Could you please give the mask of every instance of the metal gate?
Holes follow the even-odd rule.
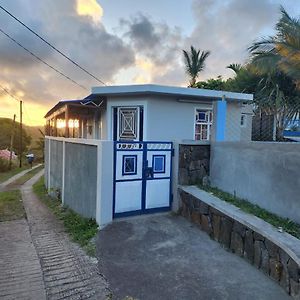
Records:
[[[124,216],[170,210],[171,202],[172,198],[171,193],[172,158],[173,152],[173,147],[172,142],[114,142],[114,183],[113,206],[114,217]]]

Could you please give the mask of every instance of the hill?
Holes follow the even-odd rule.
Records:
[[[23,124],[23,145],[27,148],[32,148],[36,147],[37,143],[38,143],[39,139],[43,137],[40,131],[44,132],[44,127],[42,126],[30,126]],[[11,119],[7,118],[0,118],[0,149],[2,149],[9,148],[10,144],[10,139],[13,121]],[[15,128],[15,140],[14,147],[17,151],[19,144],[20,133],[19,129],[20,123],[16,121]]]

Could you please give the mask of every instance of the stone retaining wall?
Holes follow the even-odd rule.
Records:
[[[242,257],[280,284],[294,299],[300,299],[300,267],[290,255],[278,245],[262,234],[253,229],[253,226],[247,227],[247,220],[244,223],[235,219],[216,208],[216,205],[210,205],[198,198],[180,188],[179,189],[179,194],[181,202],[180,213],[189,220],[196,224],[212,238],[217,241],[226,249]],[[277,232],[275,227],[273,231]]]
[[[202,144],[179,144],[179,174],[178,178],[179,184],[185,185],[194,184],[202,182],[203,178],[209,176],[210,156],[210,145],[206,144],[200,145]]]

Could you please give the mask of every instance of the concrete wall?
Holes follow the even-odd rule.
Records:
[[[113,141],[106,141],[83,139],[71,139],[50,137],[46,137],[45,146],[45,182],[49,193],[55,196],[61,195],[62,204],[67,206],[83,216],[90,218],[95,218],[101,228],[112,221],[113,197]],[[60,191],[54,194],[52,191]]]
[[[49,143],[49,140],[45,140],[45,167],[48,171],[49,172],[45,172],[45,185],[52,195],[59,196],[60,198],[62,186],[62,156],[61,154],[63,149],[63,145],[62,141],[54,140]],[[51,153],[51,156],[49,156],[49,153]]]
[[[260,206],[270,211],[283,217],[287,217],[299,223],[300,223],[300,143],[246,142],[213,142],[211,145],[211,155],[210,176],[211,184],[223,190],[236,195]]]
[[[97,180],[97,146],[93,145],[78,144],[72,143],[66,143],[65,147],[65,176],[64,199],[64,204],[85,217],[89,217],[96,218],[96,202]]]

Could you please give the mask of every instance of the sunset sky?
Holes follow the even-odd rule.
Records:
[[[294,17],[300,17],[299,0],[145,0],[16,0],[0,0],[1,5],[50,42],[107,84],[153,83],[185,86],[188,80],[185,74],[182,59],[182,49],[187,49],[192,45],[203,50],[211,50],[211,55],[207,61],[206,69],[201,75],[202,80],[221,75],[225,78],[233,74],[225,67],[231,63],[243,63],[247,58],[247,48],[254,40],[274,33],[274,26],[280,15],[279,11],[280,3]],[[0,32],[0,84],[19,99],[24,101],[24,122],[29,125],[40,125],[44,124],[43,115],[60,99],[79,99],[89,94],[90,87],[101,85],[55,52],[0,9],[0,28],[42,59],[88,89],[82,89],[58,74],[35,59]],[[15,112],[18,116],[19,103],[0,89],[0,117],[12,117]]]

